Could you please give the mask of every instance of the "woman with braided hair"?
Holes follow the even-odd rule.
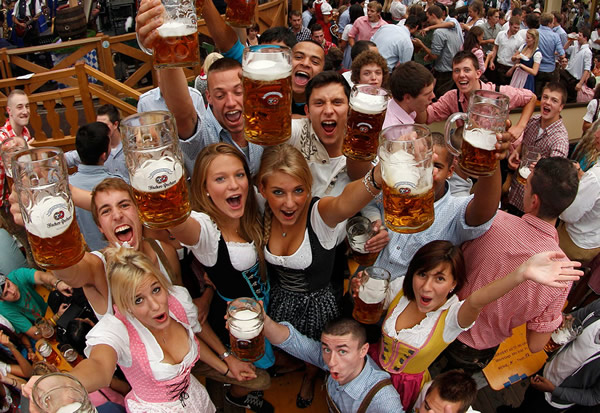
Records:
[[[379,166],[368,172],[364,179],[349,183],[338,197],[311,198],[312,175],[304,156],[292,146],[285,144],[265,149],[256,181],[261,194],[266,200],[263,224],[264,252],[271,283],[271,300],[267,313],[277,322],[288,321],[301,333],[313,339],[319,340],[325,323],[341,315],[331,288],[330,280],[333,272],[335,249],[345,238],[345,221],[366,206],[380,190],[381,179]],[[297,399],[297,407],[308,407],[312,401],[312,389],[317,371],[313,366],[308,366],[302,390]]]

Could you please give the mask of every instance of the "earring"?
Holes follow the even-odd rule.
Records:
[[[210,195],[207,191],[206,196],[210,198]]]

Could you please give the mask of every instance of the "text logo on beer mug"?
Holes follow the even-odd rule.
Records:
[[[63,152],[58,148],[42,147],[17,152],[12,161],[12,170],[20,208],[34,259],[40,267],[50,270],[67,268],[79,262],[84,255],[85,247],[75,216],[75,210],[68,184],[68,174]]]
[[[121,124],[123,133],[123,145],[132,188],[141,221],[149,228],[166,228],[175,226],[186,220],[191,211],[184,171],[182,154],[178,145],[178,133],[172,116],[169,112],[159,111],[135,114],[124,119]]]
[[[496,91],[478,90],[472,93],[467,114],[459,112],[450,116],[446,122],[445,135],[448,148],[455,156],[459,156],[459,165],[461,169],[471,176],[489,176],[493,174],[498,164],[496,157],[495,145],[497,141],[496,134],[504,131],[509,112],[509,97]],[[454,124],[459,120],[465,122],[462,135],[462,142],[455,146],[453,142],[456,138]]]
[[[152,45],[154,58],[154,68],[173,67],[180,67],[193,66],[199,64],[199,53],[197,27],[196,5],[193,0],[162,0],[165,10],[163,15],[164,23],[157,28],[158,36]]]
[[[245,297],[241,297],[229,303],[227,311],[231,350],[236,357],[241,361],[252,362],[259,360],[264,354],[265,348],[263,327],[264,321],[264,313],[259,303],[254,299]]]
[[[368,267],[362,272],[362,276],[359,279],[360,287],[359,285],[357,296],[354,300],[353,318],[364,324],[374,324],[378,322],[383,314],[384,306],[390,279],[390,273],[385,269],[378,267]]]
[[[291,136],[291,107],[292,101],[291,78],[292,65],[290,48],[284,46],[261,45],[245,48],[243,55],[244,124],[245,140],[260,145],[276,145],[287,141]]]
[[[434,202],[432,148],[432,137],[428,128],[420,125],[407,124],[391,126],[381,132],[379,152],[383,182],[383,202],[386,227],[396,232],[403,233],[415,233],[427,229],[434,222]]]
[[[379,136],[385,117],[389,96],[385,89],[370,85],[355,85],[352,89],[350,97],[350,109],[347,124],[347,133],[344,139],[343,148],[343,153],[346,157],[357,160],[362,160],[366,161],[375,159],[379,140]]]

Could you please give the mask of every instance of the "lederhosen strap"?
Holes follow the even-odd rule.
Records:
[[[367,409],[375,395],[383,388],[389,385],[392,385],[392,382],[390,378],[387,378],[380,381],[374,386],[370,390],[365,397],[358,408],[356,413],[366,413]],[[328,388],[326,394],[326,399],[329,410],[332,413],[342,413],[330,396]]]

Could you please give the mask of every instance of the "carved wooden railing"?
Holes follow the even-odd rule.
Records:
[[[123,117],[136,113],[136,107],[124,101],[123,96],[137,101],[142,93],[113,79],[108,75],[81,62],[77,62],[74,67],[59,69],[36,74],[28,79],[9,78],[0,80],[0,90],[11,87],[21,87],[28,93],[31,114],[30,123],[31,132],[35,139],[35,146],[54,146],[71,148],[74,143],[74,138],[77,130],[83,123],[78,119],[82,112],[86,123],[94,121],[96,117],[94,107],[94,101],[112,104],[119,108]],[[45,92],[35,92],[36,85],[42,84],[50,80],[54,80],[70,86],[63,89]],[[0,95],[0,123],[6,122],[4,116],[7,99],[5,95]],[[117,91],[120,97],[106,91],[104,87],[95,84],[88,81],[88,76],[97,80],[111,90]]]

